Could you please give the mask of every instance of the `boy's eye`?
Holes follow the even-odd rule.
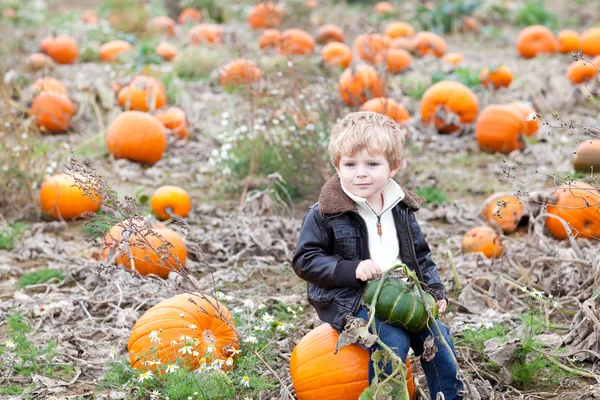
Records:
[[[368,164],[370,165],[368,166],[375,167],[379,165],[379,164],[380,163],[372,162]]]
[[[345,163],[345,166],[349,167],[353,167],[354,165],[354,163],[348,162],[349,163]]]

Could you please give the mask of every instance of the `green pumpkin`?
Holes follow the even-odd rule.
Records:
[[[380,291],[375,311],[375,315],[381,320],[391,324],[405,329],[411,332],[420,332],[426,328],[428,319],[426,308],[420,296],[418,288],[414,284],[406,282],[396,277],[387,277]],[[368,283],[364,295],[364,300],[365,304],[371,304],[380,281],[381,280],[374,280]],[[425,292],[425,297],[433,312],[434,318],[438,318],[438,309],[436,301],[430,294]]]

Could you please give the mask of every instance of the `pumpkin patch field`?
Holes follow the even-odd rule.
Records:
[[[378,2],[366,0],[85,0],[0,0],[0,101],[0,399],[436,399],[429,391],[419,354],[394,361],[400,374],[368,388],[369,352],[321,321],[307,299],[306,283],[293,272],[292,260],[306,210],[318,201],[323,185],[336,174],[327,150],[332,127],[349,112],[383,113],[401,127],[405,138],[402,164],[394,180],[426,200],[416,214],[449,300],[445,314],[404,270],[408,283],[394,276],[369,284],[363,301],[378,305],[375,314],[411,331],[422,332],[436,316],[449,327],[465,399],[600,399],[600,382],[600,3],[592,1],[538,0],[451,0]]]

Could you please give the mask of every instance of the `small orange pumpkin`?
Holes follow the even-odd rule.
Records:
[[[167,16],[157,16],[153,18],[148,22],[148,30],[151,32],[164,34],[169,37],[173,37],[175,34],[175,21],[171,18]]]
[[[63,84],[58,80],[54,78],[46,76],[39,78],[34,82],[33,86],[36,91],[37,92],[50,91],[59,93],[63,94],[67,94],[67,90]]]
[[[82,15],[80,18],[81,21],[87,24],[97,24],[98,22],[98,15],[96,11],[92,9],[87,9],[85,10],[84,10]]]
[[[34,53],[29,55],[26,61],[26,65],[31,72],[36,72],[46,67],[53,67],[53,62],[51,58],[45,54],[41,53]]]
[[[315,43],[311,35],[307,32],[303,30],[295,28],[291,28],[282,32],[279,50],[279,54],[290,55],[308,55],[314,52]]]
[[[378,54],[387,51],[390,45],[390,39],[386,36],[376,33],[372,33],[370,34],[364,34],[357,36],[353,44],[353,48],[358,54],[360,59],[365,61],[371,64],[376,63],[376,58]]]
[[[51,41],[46,51],[49,57],[55,62],[59,64],[72,64],[78,59],[79,51],[77,43],[73,37],[68,35],[62,35],[54,38]]]
[[[284,13],[282,8],[275,4],[265,1],[261,1],[252,8],[247,18],[247,22],[253,30],[272,28],[278,28],[281,23],[281,20]]]
[[[523,205],[519,199],[511,195],[505,195],[501,193],[497,193],[488,197],[483,203],[482,218],[489,222],[499,226],[505,234],[509,234],[515,231],[523,215]]]
[[[557,200],[547,206],[547,214],[555,215],[565,220],[573,231],[573,235],[578,238],[595,239],[600,238],[600,194],[598,189],[587,183],[580,181],[575,181],[570,183],[566,183],[558,187],[552,196]],[[552,217],[546,218],[546,225],[554,237],[563,240],[567,238],[567,233],[560,221]]]
[[[109,261],[111,250],[119,253],[124,250],[120,248],[117,249],[115,245],[118,243],[119,248],[122,244],[121,241],[124,230],[128,230],[130,236],[137,231],[142,232],[151,228],[166,228],[166,226],[157,222],[152,222],[141,217],[132,217],[118,223],[109,229],[109,231],[105,234],[104,239],[102,255],[102,260],[106,262]],[[116,261],[117,257],[112,261]]]
[[[150,205],[153,212],[159,220],[166,220],[172,217],[166,212],[169,207],[171,213],[183,218],[187,216],[191,209],[191,201],[188,193],[180,187],[166,185],[168,186],[162,186],[155,190],[150,199]]]
[[[184,111],[177,107],[174,106],[167,109],[161,109],[156,111],[154,115],[165,127],[165,128],[169,129],[171,134],[175,135],[179,139],[186,139],[190,137],[189,131],[189,127],[187,122],[186,115]]]
[[[132,328],[128,343],[128,352],[132,368],[145,371],[156,369],[155,365],[162,365],[164,369],[168,364],[176,364],[176,360],[183,360],[188,367],[193,369],[198,368],[201,358],[206,356],[209,346],[215,349],[209,356],[214,360],[220,359],[224,360],[236,353],[239,348],[239,341],[232,316],[227,308],[210,296],[198,293],[193,294],[188,293],[178,295],[163,301],[152,307],[142,315]],[[229,368],[224,365],[223,369]],[[198,356],[194,355],[196,351]]]
[[[520,113],[522,117],[525,122],[524,133],[527,136],[531,136],[535,135],[538,131],[540,126],[540,122],[539,118],[536,118],[528,120],[526,119],[532,114],[536,114],[535,110],[529,103],[521,102],[514,102],[510,104],[514,109]]]
[[[437,83],[429,87],[422,96],[420,110],[423,123],[428,125],[433,123],[439,133],[450,133],[459,129],[457,122],[461,124],[468,124],[474,121],[477,116],[479,105],[476,95],[466,86],[461,83],[454,81],[445,80]],[[457,117],[459,121],[455,121]]]
[[[331,42],[324,46],[321,52],[321,56],[325,63],[337,67],[347,68],[350,64],[352,60],[352,50],[346,44],[339,42]]]
[[[600,139],[587,139],[579,143],[575,152],[575,156],[573,160],[573,165],[575,170],[580,172],[589,173],[593,170],[595,173],[600,171]]]
[[[66,221],[79,218],[86,212],[95,212],[99,210],[101,206],[101,199],[94,194],[91,184],[81,183],[92,196],[92,198],[87,197],[83,189],[75,186],[75,179],[70,175],[64,173],[51,176],[44,181],[40,189],[40,202],[41,208],[44,214],[49,217],[56,220],[62,219]]]
[[[566,29],[559,32],[557,36],[558,44],[559,45],[558,50],[562,53],[568,53],[577,52],[580,47],[580,36],[578,32],[571,30]]]
[[[407,50],[391,48],[386,51],[378,54],[375,59],[377,65],[385,61],[386,68],[388,72],[393,74],[397,74],[406,70],[412,66],[413,60],[412,56]]]
[[[389,2],[383,1],[376,3],[374,7],[374,12],[379,16],[384,16],[391,15],[396,13],[396,9],[395,5]]]
[[[471,16],[465,16],[462,18],[461,31],[464,32],[478,33],[480,28],[479,29],[479,24],[475,18]]]
[[[110,124],[107,131],[107,137],[106,142],[108,150],[116,159],[125,158],[142,163],[153,164],[161,159],[167,145],[167,137],[164,126],[158,119],[151,115],[144,112],[136,111],[125,111],[117,116]]]
[[[177,48],[173,45],[169,43],[165,42],[160,42],[157,46],[155,50],[157,55],[161,57],[166,61],[170,61],[174,59],[177,55]]]
[[[432,54],[439,58],[445,54],[447,50],[447,45],[445,40],[440,36],[432,32],[424,31],[425,32],[420,32],[414,36],[413,41],[413,46],[416,52],[422,57],[428,54]]]
[[[383,97],[385,92],[385,88],[383,80],[374,67],[364,64],[360,64],[354,67],[350,67],[345,70],[340,77],[339,82],[339,93],[344,103],[350,106],[354,106],[361,105],[369,99],[379,97]]]
[[[400,21],[396,21],[388,24],[385,29],[385,33],[390,39],[394,39],[400,37],[407,37],[409,38],[415,36],[415,30],[413,26],[406,22]]]
[[[48,54],[48,52],[54,40],[54,37],[52,36],[47,36],[43,38],[40,41],[39,47],[42,52]]]
[[[582,53],[592,56],[600,55],[600,28],[590,28],[582,33],[580,40],[580,44]]]
[[[315,37],[316,42],[321,45],[325,45],[332,42],[337,42],[344,43],[344,34],[342,30],[337,25],[331,24],[327,24],[320,27],[317,31]]]
[[[261,49],[270,48],[279,49],[281,41],[281,32],[276,29],[265,29],[261,35],[259,39],[259,46]]]
[[[189,43],[193,45],[197,45],[205,43],[214,44],[218,44],[222,43],[222,27],[217,24],[207,23],[203,23],[195,26],[188,31],[186,38]]]
[[[378,113],[387,116],[400,125],[405,123],[411,118],[407,110],[404,106],[393,99],[384,97],[378,97],[370,100],[364,103],[360,108],[361,111],[369,111]]]
[[[569,66],[567,70],[567,76],[570,81],[575,84],[588,83],[592,81],[598,74],[598,68],[589,62],[584,60],[577,60],[572,62]]]
[[[103,62],[111,62],[116,61],[119,56],[120,55],[129,51],[131,51],[134,49],[130,43],[123,40],[114,40],[106,43],[101,46],[100,45],[99,54],[100,57]]]
[[[464,59],[464,57],[462,54],[454,52],[450,52],[452,53],[447,53],[443,56],[442,61],[447,64],[454,67],[458,66]]]
[[[464,236],[462,242],[462,249],[463,253],[475,253],[479,252],[484,254],[488,258],[498,258],[502,255],[503,247],[499,237],[495,230],[487,226],[480,226],[470,229]]]
[[[513,79],[513,74],[510,68],[503,64],[492,70],[488,67],[484,67],[481,72],[479,77],[480,81],[485,87],[489,87],[491,85],[493,89],[497,90],[501,87],[509,87]]]
[[[558,42],[550,29],[541,25],[535,25],[533,26],[529,26],[521,30],[517,38],[517,48],[521,56],[525,58],[532,58],[542,53],[553,53],[558,51]]]
[[[132,79],[130,83],[119,90],[117,97],[119,105],[125,110],[131,110],[148,111],[163,108],[166,104],[166,90],[163,84],[154,77],[142,75],[138,75]]]
[[[178,17],[178,23],[181,25],[200,23],[202,16],[201,11],[197,9],[191,8],[186,8],[181,11]]]
[[[521,114],[509,105],[489,105],[479,114],[475,128],[475,136],[480,149],[491,152],[509,153],[515,150],[522,150],[525,146],[525,142],[523,136],[525,122]]]
[[[308,333],[296,344],[290,359],[290,374],[295,392],[299,400],[351,400],[358,399],[363,391],[368,387],[368,364],[370,360],[369,352],[358,345],[354,344],[344,347],[335,355],[334,351],[339,335],[329,324],[325,323],[315,328]],[[414,400],[416,392],[411,364],[407,356],[406,363],[407,370],[406,381],[410,399]]]
[[[233,61],[232,61],[221,68],[219,79],[221,86],[225,88],[230,88],[238,86],[247,86],[255,82],[261,81],[263,78],[263,73],[253,61],[242,59],[238,59]]]
[[[35,117],[37,126],[48,132],[53,133],[63,132],[68,129],[71,119],[75,113],[75,107],[69,98],[64,94],[53,91],[42,91],[34,97],[32,104],[29,110],[30,115]]]

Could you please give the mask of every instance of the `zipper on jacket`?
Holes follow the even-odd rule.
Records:
[[[397,205],[397,203],[391,206],[384,210],[378,215],[375,211],[368,203],[369,202],[365,202],[365,203],[377,217],[377,222],[376,224],[377,228],[377,232],[380,237],[382,237],[382,230],[381,217],[383,214]]]
[[[366,222],[364,220],[357,211],[353,211],[358,218],[358,222],[360,225],[363,241],[363,253],[365,253],[360,255],[365,257],[365,259],[370,258],[370,251],[368,245],[368,231],[366,226]],[[362,285],[359,297],[357,296],[356,304],[354,306],[353,315],[357,315],[356,314],[361,305],[364,293],[366,289],[367,284]]]

